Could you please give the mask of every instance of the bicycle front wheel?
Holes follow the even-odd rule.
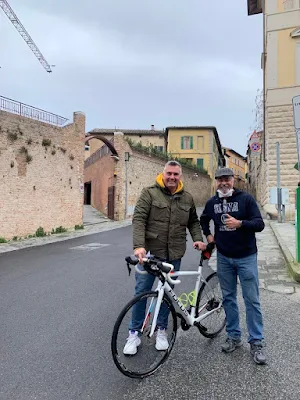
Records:
[[[117,319],[113,331],[111,345],[113,359],[118,369],[125,375],[132,378],[144,378],[154,373],[166,360],[170,354],[176,338],[177,328],[177,318],[175,310],[169,299],[164,295],[160,309],[162,309],[163,305],[168,316],[168,327],[166,331],[168,343],[168,348],[165,350],[156,350],[156,331],[150,338],[150,332],[152,325],[158,292],[151,291],[140,294],[131,300],[124,308]],[[143,325],[139,330],[139,336],[140,342],[135,355],[125,355],[123,352],[129,333],[129,327],[132,316],[132,308],[139,302],[146,303],[146,313]]]
[[[196,317],[203,315],[209,311],[216,310],[210,314],[202,320],[198,326],[200,333],[204,336],[208,338],[213,338],[217,336],[224,328],[226,323],[226,318],[224,309],[222,305],[222,300],[223,298],[219,280],[215,271],[207,277],[205,282],[202,285],[198,294],[196,305]]]

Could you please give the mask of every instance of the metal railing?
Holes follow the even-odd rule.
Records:
[[[110,150],[107,145],[104,144],[103,146],[93,153],[90,157],[85,160],[84,167],[85,168],[93,164],[101,158],[108,154],[112,154]],[[109,141],[113,144],[113,139]]]
[[[57,126],[63,126],[68,119],[46,111],[36,108],[14,100],[1,96],[0,97],[0,110],[1,110],[22,116],[42,122]]]

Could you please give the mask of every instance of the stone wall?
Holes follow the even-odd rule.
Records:
[[[131,216],[133,212],[136,202],[141,192],[144,187],[154,185],[157,175],[161,173],[166,162],[167,161],[136,151],[132,151],[128,165],[128,215]],[[183,181],[185,189],[193,195],[196,206],[204,205],[211,195],[211,180],[209,176],[200,172],[194,173],[196,171],[183,167]]]
[[[276,149],[276,142],[280,142],[280,164],[281,186],[289,188],[290,196],[290,206],[286,207],[287,219],[294,219],[295,196],[295,192],[299,179],[299,173],[293,168],[297,161],[297,149],[292,106],[285,106],[279,106],[267,107],[266,112],[266,155],[267,161],[262,163],[262,171],[260,181],[261,189],[261,201],[266,211],[275,216],[277,212],[274,206],[270,206],[269,201],[269,191],[271,187],[277,187],[277,172]]]
[[[85,128],[85,116],[79,112],[74,114],[73,123],[63,127],[58,127],[20,116],[0,111],[0,160],[1,182],[0,215],[0,237],[10,239],[34,234],[40,226],[48,233],[57,227],[72,228],[76,225],[81,225],[83,220],[83,194],[80,189],[80,185],[83,181],[84,144]]]

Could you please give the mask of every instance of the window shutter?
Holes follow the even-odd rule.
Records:
[[[203,158],[199,158],[198,160],[197,158],[197,165],[198,167],[203,169],[203,160],[204,162]]]
[[[190,149],[193,149],[193,136],[190,136]]]
[[[181,149],[184,149],[184,136],[182,136],[181,139]]]

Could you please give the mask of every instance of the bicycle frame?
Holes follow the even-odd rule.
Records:
[[[190,312],[186,309],[180,301],[168,282],[166,278],[164,283],[159,281],[156,289],[154,290],[158,292],[158,295],[155,307],[153,321],[149,335],[151,338],[154,333],[156,326],[157,319],[160,309],[164,293],[168,296],[173,305],[175,302],[175,308],[184,319],[188,325],[192,326],[196,323],[200,322],[214,312],[215,312],[223,306],[221,301],[218,307],[210,311],[208,311],[199,317],[195,318],[196,310],[196,305],[192,305]],[[203,282],[209,287],[210,287],[206,280],[203,278],[202,273],[203,265],[199,265],[198,271],[180,271],[172,273],[172,278],[176,276],[197,276],[196,281],[195,287],[196,299],[199,292],[200,287],[200,283]],[[146,323],[149,313],[153,308],[153,298],[148,309],[145,320],[143,325],[142,332]],[[199,311],[201,312],[206,306],[206,303]],[[180,280],[175,283],[180,283]],[[165,273],[162,274],[166,277]]]

